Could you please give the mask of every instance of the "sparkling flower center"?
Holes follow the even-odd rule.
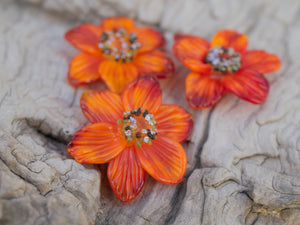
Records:
[[[137,41],[137,37],[136,33],[132,32],[133,33],[127,33],[124,28],[118,29],[120,30],[115,29],[111,31],[106,31],[101,34],[99,45],[98,45],[104,55],[105,56],[111,60],[119,61],[122,62],[127,63],[125,62],[130,62],[137,53],[138,48],[141,46]]]
[[[124,133],[124,135],[125,139],[129,142],[134,143],[139,147],[144,143],[151,145],[153,140],[156,138],[157,132],[157,128],[155,119],[153,115],[154,114],[149,113],[148,110],[142,110],[142,108],[137,108],[139,109],[134,109],[131,111],[124,112],[124,115],[123,120],[118,120],[117,122],[122,125],[122,133]]]
[[[217,46],[209,50],[209,52],[206,57],[204,62],[210,64],[215,71],[223,73],[229,73],[236,72],[241,66],[240,54],[236,53],[233,48],[226,48]]]

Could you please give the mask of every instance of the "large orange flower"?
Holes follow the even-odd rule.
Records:
[[[203,38],[190,35],[184,35],[178,34],[174,36],[175,42],[173,47],[173,51],[176,57],[187,67],[193,71],[186,77],[185,90],[186,98],[192,107],[197,109],[209,107],[215,104],[221,99],[223,95],[229,92],[234,94],[243,99],[256,104],[261,104],[266,100],[269,89],[268,81],[263,76],[263,74],[274,71],[280,68],[281,64],[280,60],[276,55],[268,53],[262,50],[251,50],[247,51],[247,36],[232,30],[222,30],[217,32],[210,43]]]
[[[159,181],[168,184],[176,184],[181,181],[185,173],[187,160],[184,149],[180,144],[190,135],[193,125],[192,116],[181,107],[174,105],[162,105],[161,101],[162,97],[158,82],[152,77],[142,77],[137,80],[129,84],[125,89],[121,97],[117,94],[106,90],[95,91],[85,91],[82,96],[80,103],[84,114],[92,124],[85,127],[76,133],[68,145],[67,150],[76,161],[80,163],[91,163],[100,164],[109,162],[107,174],[111,187],[119,199],[124,202],[128,202],[137,196],[144,184],[146,176],[146,172]]]
[[[172,60],[166,56],[164,52],[156,50],[163,46],[165,41],[163,36],[158,32],[148,27],[138,28],[131,19],[124,17],[117,17],[104,19],[99,26],[88,24],[81,25],[72,29],[65,34],[65,39],[82,52],[75,56],[70,65],[68,76],[69,82],[75,86],[92,82],[101,79],[104,81],[110,90],[120,93],[127,84],[136,78],[141,75],[152,75],[158,78],[163,78],[171,76],[174,71],[174,66]]]

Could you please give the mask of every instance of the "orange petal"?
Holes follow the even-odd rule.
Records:
[[[138,71],[134,64],[132,62],[126,63],[119,62],[112,60],[106,60],[101,63],[101,64],[99,68],[99,72],[101,76],[101,77],[106,84],[110,90],[118,93],[122,92],[125,86],[133,80],[138,77]]]
[[[78,26],[68,31],[65,35],[65,39],[69,42],[75,47],[82,51],[87,52],[91,54],[98,55],[102,55],[101,51],[98,46],[98,45],[102,31],[103,30],[99,27],[92,24],[84,24],[79,26]]]
[[[173,61],[169,58],[168,58],[164,52],[158,51],[154,51],[147,53],[138,55],[134,57],[133,62],[138,69],[139,73],[145,75],[153,75],[157,77],[158,78],[163,78],[170,77],[174,72],[174,65]]]
[[[199,109],[212,106],[219,101],[224,94],[224,88],[221,83],[218,79],[213,79],[208,75],[203,75],[195,73],[190,73],[186,79],[185,88],[185,93],[187,100],[191,107],[198,109]]]
[[[76,86],[93,82],[99,79],[100,79],[100,75],[98,71],[99,66],[102,59],[103,58],[99,57],[85,53],[80,53],[74,57],[70,64],[68,76],[68,80],[71,85]]]
[[[68,144],[67,151],[77,162],[82,163],[91,163],[98,164],[105,163],[109,161],[118,155],[125,147],[127,143],[125,139],[122,135],[117,124],[107,123],[96,123],[85,127],[76,133]]]
[[[181,142],[185,141],[189,136],[191,133],[193,126],[193,120],[191,114],[190,114],[184,109],[176,105],[161,105],[161,106],[155,115],[155,119],[157,123],[157,132],[175,139],[176,141]]]
[[[182,146],[176,141],[165,136],[158,134],[157,138],[152,141],[152,145],[144,144],[140,148],[136,147],[137,156],[142,166],[152,177],[161,182],[168,184],[176,184],[180,182],[185,174],[187,161],[185,152]]]
[[[274,54],[268,54],[267,52],[260,50],[253,50],[245,52],[242,56],[242,68],[244,69],[248,69],[256,71],[263,74],[266,73],[278,70],[280,68],[281,64],[280,59]]]
[[[137,37],[137,42],[141,44],[141,46],[138,50],[138,54],[139,54],[151,51],[161,47],[165,44],[165,40],[163,35],[157,31],[151,28],[146,27],[142,28],[136,28],[132,31],[136,33]]]
[[[181,33],[176,33],[175,35],[174,33],[173,39],[174,37],[174,41],[179,41],[180,39],[187,38],[196,38],[198,37],[193,35]],[[205,39],[202,40],[206,41]],[[207,41],[208,44],[209,46],[209,44]],[[199,36],[198,38],[200,38]]]
[[[231,76],[227,76],[222,79],[222,83],[226,89],[233,93],[242,99],[246,100],[255,104],[262,104],[266,99],[268,94],[269,88],[268,81],[259,73],[255,71],[249,70],[240,70]]]
[[[211,47],[220,46],[227,48],[231,47],[232,48],[237,52],[241,53],[245,51],[246,51],[248,42],[247,37],[246,35],[242,34],[239,33],[233,30],[219,30],[214,36],[211,43]]]
[[[110,184],[114,192],[119,199],[123,202],[128,202],[135,198],[139,193],[141,191],[146,179],[146,174],[144,170],[141,166],[136,155],[134,145],[127,147],[116,157],[110,162],[108,167],[107,174]]]
[[[173,52],[178,59],[187,67],[193,71],[199,72],[205,74],[209,73],[211,69],[211,67],[209,64],[205,64],[204,61],[209,49],[209,42],[199,37],[189,35],[180,36],[180,37],[174,36],[175,42],[173,46]]]
[[[109,122],[116,123],[118,119],[122,119],[124,110],[122,103],[121,98],[118,94],[105,90],[88,90],[83,93],[80,101],[80,105],[84,114],[88,120],[92,123],[105,122]]]
[[[100,25],[102,29],[106,31],[106,30],[110,30],[117,29],[117,30],[121,28],[128,30],[129,30],[133,29],[135,25],[133,20],[127,17],[110,17],[112,18],[107,18],[103,20],[102,20]]]
[[[155,113],[158,109],[160,107],[161,103],[162,94],[158,83],[155,78],[151,77],[141,77],[127,86],[122,94],[122,99],[124,106],[125,111],[132,110],[132,109],[141,107],[144,110],[148,110],[150,114],[151,113]]]

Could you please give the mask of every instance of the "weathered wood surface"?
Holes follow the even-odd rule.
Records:
[[[14,0],[1,0],[0,5],[0,190],[0,224],[54,224],[68,224],[127,225],[131,224],[226,225],[253,224],[258,225],[275,224],[300,225],[300,63],[300,2],[296,0],[247,0],[243,1],[235,0],[132,0],[128,1],[112,0]],[[126,15],[130,16],[140,23],[153,26],[165,33],[169,41],[166,51],[171,51],[172,33],[180,31],[200,35],[210,39],[219,28],[232,28],[248,34],[250,48],[264,49],[279,55],[283,62],[282,70],[266,76],[271,84],[270,94],[265,104],[261,106],[252,105],[231,95],[226,96],[215,108],[199,111],[195,111],[188,107],[184,95],[184,80],[188,70],[178,63],[176,73],[172,79],[161,81],[165,103],[177,103],[185,107],[194,115],[195,127],[191,140],[184,144],[188,157],[188,169],[183,183],[172,186],[161,184],[148,177],[144,188],[138,198],[128,204],[120,203],[109,187],[105,172],[105,166],[84,166],[77,163],[65,153],[66,144],[73,133],[87,123],[79,107],[79,96],[86,88],[104,88],[101,83],[75,89],[66,83],[68,64],[76,51],[64,41],[63,36],[66,30],[82,22],[98,23],[105,16]]]

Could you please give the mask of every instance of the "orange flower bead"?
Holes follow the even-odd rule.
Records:
[[[232,93],[243,99],[255,104],[260,104],[264,103],[267,97],[269,89],[268,81],[263,76],[264,73],[275,71],[279,69],[281,65],[280,59],[276,55],[260,50],[253,50],[247,51],[247,36],[232,30],[222,30],[217,32],[210,43],[203,38],[190,35],[178,34],[174,36],[175,42],[173,46],[173,51],[176,57],[187,67],[193,71],[186,77],[185,90],[185,95],[190,105],[194,108],[199,109],[215,105],[227,92]]]
[[[93,82],[101,79],[105,82],[109,89],[115,92],[120,93],[126,85],[141,75],[151,75],[160,78],[170,77],[174,72],[174,65],[171,59],[167,57],[165,53],[156,49],[163,47],[165,42],[164,37],[158,32],[148,27],[139,28],[135,26],[134,22],[129,18],[121,17],[103,19],[99,26],[91,24],[84,24],[72,29],[65,34],[66,40],[82,52],[75,56],[70,65],[68,76],[69,83],[76,86]]]
[[[117,197],[124,202],[128,202],[137,196],[141,190],[145,182],[146,176],[146,172],[159,181],[168,184],[176,184],[180,182],[185,174],[187,162],[185,152],[180,143],[186,140],[192,131],[193,123],[192,116],[179,106],[173,105],[162,105],[161,101],[162,97],[158,82],[152,77],[142,77],[126,86],[121,96],[115,93],[106,90],[94,91],[85,91],[82,96],[80,103],[84,114],[92,124],[75,133],[73,138],[69,143],[67,149],[68,153],[79,163],[109,163],[107,174],[111,186]]]

